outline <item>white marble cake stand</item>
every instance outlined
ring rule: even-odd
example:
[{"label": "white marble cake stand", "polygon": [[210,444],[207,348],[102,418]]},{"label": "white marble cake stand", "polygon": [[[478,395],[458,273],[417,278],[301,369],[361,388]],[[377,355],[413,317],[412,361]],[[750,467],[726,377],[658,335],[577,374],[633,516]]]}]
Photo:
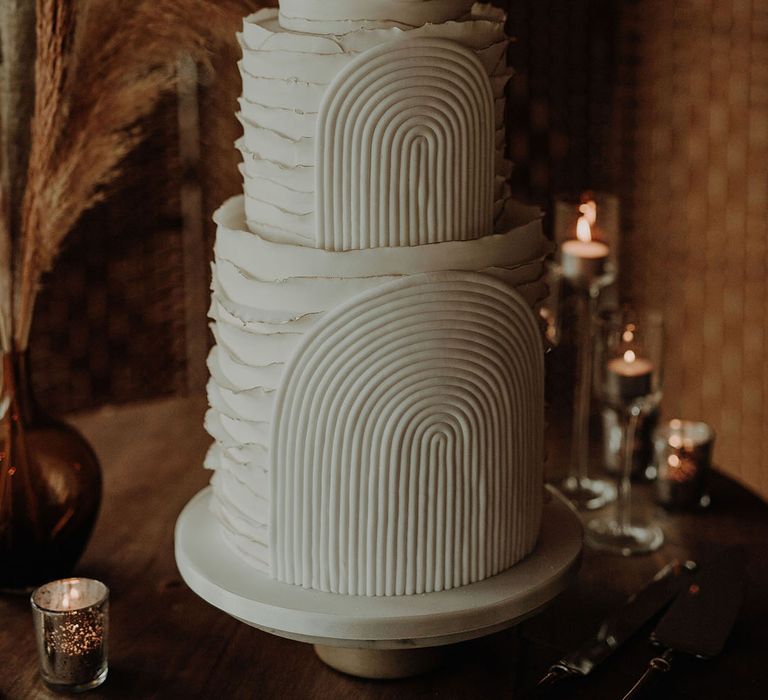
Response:
[{"label": "white marble cake stand", "polygon": [[191,499],[178,518],[175,532],[175,554],[179,571],[190,588],[206,601],[243,622],[278,636],[314,644],[318,656],[327,664],[343,672],[366,678],[400,678],[423,672],[440,663],[442,646],[479,637],[513,626],[543,608],[573,580],[579,567],[582,545],[582,530],[579,518],[558,495],[548,495],[544,510],[542,529],[537,549],[519,564],[497,576],[459,588],[433,594],[389,597],[340,596],[277,582],[261,574],[239,558],[222,537],[217,521],[209,511],[210,487]]}]

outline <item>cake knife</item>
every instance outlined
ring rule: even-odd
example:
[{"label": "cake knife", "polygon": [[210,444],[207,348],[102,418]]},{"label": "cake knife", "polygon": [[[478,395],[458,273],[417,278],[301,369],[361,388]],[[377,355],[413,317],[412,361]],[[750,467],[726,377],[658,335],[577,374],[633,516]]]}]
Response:
[{"label": "cake knife", "polygon": [[671,670],[671,663],[675,654],[683,653],[704,659],[713,657],[720,653],[737,617],[742,602],[746,559],[744,550],[740,547],[734,547],[727,550],[715,560],[704,565],[689,585],[676,599],[651,635],[651,641],[664,648],[664,652],[651,660],[645,673],[625,696],[622,700],[635,700],[646,695],[646,691],[662,676]]},{"label": "cake knife", "polygon": [[653,579],[640,590],[630,596],[622,607],[612,616],[604,620],[595,634],[576,649],[570,652],[550,668],[548,672],[538,683],[537,690],[543,690],[569,678],[587,675],[636,632],[688,585],[697,565],[691,561],[682,562],[674,560],[657,572]]}]

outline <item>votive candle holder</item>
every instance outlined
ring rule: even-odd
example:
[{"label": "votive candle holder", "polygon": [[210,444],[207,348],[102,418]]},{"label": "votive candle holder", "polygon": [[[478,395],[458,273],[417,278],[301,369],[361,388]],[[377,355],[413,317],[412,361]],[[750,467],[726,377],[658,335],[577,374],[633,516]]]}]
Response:
[{"label": "votive candle holder", "polygon": [[70,578],[55,581],[42,585],[32,593],[31,604],[42,679],[51,689],[58,691],[79,692],[94,688],[102,684],[106,678],[108,670],[108,643],[109,593],[107,586],[96,580],[84,578]]}]

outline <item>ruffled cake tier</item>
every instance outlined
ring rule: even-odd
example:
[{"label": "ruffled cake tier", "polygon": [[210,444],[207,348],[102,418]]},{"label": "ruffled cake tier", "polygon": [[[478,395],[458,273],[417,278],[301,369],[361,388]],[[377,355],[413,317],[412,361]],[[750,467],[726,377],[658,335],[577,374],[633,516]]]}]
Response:
[{"label": "ruffled cake tier", "polygon": [[[503,215],[504,203],[510,196],[506,182],[512,166],[504,157],[505,86],[513,73],[506,64],[506,50],[510,41],[504,32],[505,13],[492,5],[440,0],[354,3],[348,0],[328,3],[314,2],[282,3],[282,15],[275,9],[264,9],[247,18],[240,38],[243,54],[240,69],[244,85],[238,116],[245,134],[236,144],[244,159],[241,167],[244,183],[247,229],[273,242],[312,247],[316,246],[316,131],[321,103],[334,78],[362,53],[381,45],[417,38],[450,40],[474,52],[489,78],[494,101],[495,151],[494,215],[497,221]],[[374,12],[369,17],[329,29],[332,15],[348,16],[353,5]],[[401,16],[408,9],[424,20],[412,26],[407,22],[388,23],[383,15]],[[301,27],[285,19],[300,8],[323,19],[306,18]]]}]

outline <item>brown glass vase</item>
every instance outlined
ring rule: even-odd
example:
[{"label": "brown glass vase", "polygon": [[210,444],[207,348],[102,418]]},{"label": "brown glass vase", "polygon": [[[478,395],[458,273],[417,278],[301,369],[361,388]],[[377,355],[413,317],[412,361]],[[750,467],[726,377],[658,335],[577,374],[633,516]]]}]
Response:
[{"label": "brown glass vase", "polygon": [[74,428],[47,415],[36,403],[31,386],[27,353],[10,352],[2,356],[2,387],[0,391],[0,590],[25,590],[43,582],[68,575],[83,552],[94,526],[101,500],[102,482],[99,463],[89,444]]}]

